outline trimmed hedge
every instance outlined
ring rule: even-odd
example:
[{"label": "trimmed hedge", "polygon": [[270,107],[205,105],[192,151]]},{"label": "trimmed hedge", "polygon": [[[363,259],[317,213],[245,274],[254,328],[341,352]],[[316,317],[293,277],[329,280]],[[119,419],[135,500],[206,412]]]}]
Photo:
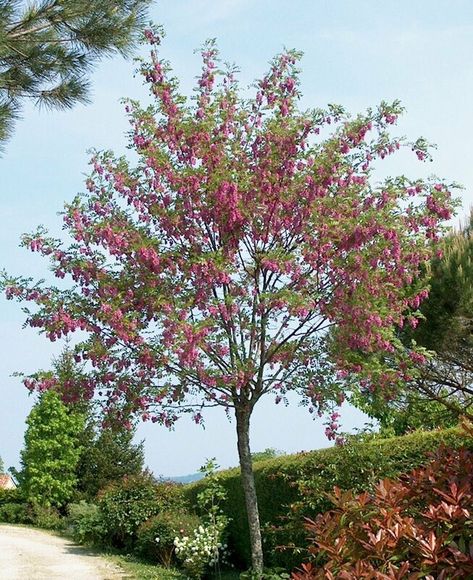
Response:
[{"label": "trimmed hedge", "polygon": [[[342,446],[285,456],[257,463],[254,467],[255,481],[259,502],[259,507],[267,564],[291,567],[301,560],[301,555],[296,555],[291,551],[278,551],[276,545],[306,547],[305,532],[303,528],[303,517],[313,517],[330,509],[330,502],[326,495],[334,486],[359,492],[368,489],[382,478],[393,478],[424,464],[429,454],[443,444],[454,449],[464,445],[473,449],[473,440],[457,428],[416,433],[387,439],[375,439],[361,443],[357,442]],[[244,499],[238,468],[219,472],[220,480],[227,492],[227,500],[224,509],[227,516],[231,518],[229,526],[229,545],[236,562],[243,567],[250,566],[249,536]],[[204,479],[184,487],[184,492],[191,502],[195,503],[196,496],[206,484]]]}]

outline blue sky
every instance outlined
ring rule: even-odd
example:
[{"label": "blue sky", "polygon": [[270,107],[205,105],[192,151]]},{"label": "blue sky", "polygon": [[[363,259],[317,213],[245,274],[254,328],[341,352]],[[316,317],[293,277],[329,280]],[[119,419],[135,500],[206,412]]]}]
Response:
[{"label": "blue sky", "polygon": [[[303,50],[302,98],[305,106],[320,106],[339,102],[354,114],[381,101],[399,98],[407,109],[397,131],[413,139],[421,135],[438,145],[433,164],[422,165],[403,155],[388,164],[385,171],[423,176],[432,173],[463,184],[461,217],[467,213],[473,200],[472,132],[473,128],[473,2],[469,0],[400,0],[388,2],[368,0],[160,0],[152,9],[152,19],[164,25],[167,35],[161,51],[170,60],[184,92],[189,93],[200,68],[199,58],[192,52],[208,38],[217,38],[223,59],[239,64],[243,87],[265,72],[269,60],[284,47]],[[28,105],[0,164],[0,191],[2,223],[0,230],[0,266],[11,273],[39,277],[47,275],[45,261],[17,247],[20,235],[43,223],[54,233],[60,233],[61,222],[56,212],[82,188],[90,148],[112,149],[118,153],[125,153],[127,123],[120,102],[121,97],[148,98],[139,78],[133,78],[134,63],[116,58],[102,62],[93,75],[92,104],[64,112],[40,112]],[[0,338],[2,346],[0,361],[0,454],[7,466],[17,464],[24,431],[24,421],[32,402],[18,380],[10,376],[15,370],[29,372],[48,367],[51,356],[60,348],[28,329],[22,330],[23,315],[18,305],[0,297]],[[195,471],[207,457],[216,456],[222,466],[237,464],[234,428],[219,410],[208,415],[206,431],[183,419],[172,433],[154,425],[141,426],[138,436],[146,438],[147,463],[158,474],[177,475]],[[327,445],[321,424],[313,421],[296,400],[289,408],[277,407],[269,401],[254,412],[252,435],[254,451],[272,447],[287,451],[305,450]],[[360,414],[348,409],[344,414],[346,428],[364,423]]]}]

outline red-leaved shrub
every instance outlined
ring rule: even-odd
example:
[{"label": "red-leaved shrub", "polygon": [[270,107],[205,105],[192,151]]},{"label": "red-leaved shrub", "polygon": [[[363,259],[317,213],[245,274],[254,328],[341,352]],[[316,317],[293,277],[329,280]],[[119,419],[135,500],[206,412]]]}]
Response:
[{"label": "red-leaved shrub", "polygon": [[300,569],[292,574],[293,580],[326,579],[398,579],[415,580],[419,579],[438,580],[473,578],[473,452],[465,449],[453,450],[441,448],[429,464],[395,480],[386,479],[379,482],[371,493],[366,492],[359,495],[336,488],[330,498],[335,508],[317,517],[315,521],[307,520],[312,561],[302,565]]}]

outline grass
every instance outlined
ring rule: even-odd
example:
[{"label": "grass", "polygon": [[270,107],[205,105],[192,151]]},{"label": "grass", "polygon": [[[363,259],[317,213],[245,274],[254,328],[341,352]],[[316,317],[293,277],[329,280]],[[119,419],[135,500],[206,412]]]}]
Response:
[{"label": "grass", "polygon": [[106,553],[102,553],[102,556],[114,564],[122,568],[126,575],[123,577],[128,579],[145,580],[185,580],[185,576],[175,569],[169,569],[143,561],[131,555],[123,555]]},{"label": "grass", "polygon": [[[186,580],[186,576],[177,570],[170,568],[165,568],[161,566],[148,563],[131,555],[122,555],[118,554],[102,553],[102,556],[114,564],[122,568],[126,575],[124,578],[131,580]],[[232,571],[223,571],[219,574],[210,574],[210,580],[239,580],[240,572]]]}]

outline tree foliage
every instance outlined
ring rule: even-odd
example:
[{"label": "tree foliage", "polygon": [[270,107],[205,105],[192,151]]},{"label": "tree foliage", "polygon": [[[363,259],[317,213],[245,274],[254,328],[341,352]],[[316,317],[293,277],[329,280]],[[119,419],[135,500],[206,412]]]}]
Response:
[{"label": "tree foliage", "polygon": [[125,476],[133,476],[142,473],[144,468],[144,455],[143,442],[133,444],[135,430],[103,428],[94,428],[90,423],[86,431],[86,435],[82,453],[77,468],[77,490],[90,499],[96,496],[99,491],[115,481],[121,480]]},{"label": "tree foliage", "polygon": [[285,453],[275,448],[266,448],[265,450],[258,452],[253,452],[251,455],[253,463],[259,461],[264,461],[269,459],[273,459],[282,455]]},{"label": "tree foliage", "polygon": [[432,261],[429,277],[430,289],[429,297],[421,308],[423,319],[413,333],[412,338],[434,352],[434,356],[423,365],[415,386],[423,396],[442,403],[453,413],[466,415],[473,418],[473,367],[472,363],[473,343],[473,215],[467,225],[453,232],[442,240],[439,247],[440,255]]},{"label": "tree foliage", "polygon": [[25,379],[26,386],[32,391],[39,382],[46,388],[53,386],[57,392],[62,393],[62,401],[66,404],[69,413],[80,416],[84,426],[78,434],[77,441],[81,451],[76,471],[77,481],[76,491],[88,499],[94,498],[99,490],[116,480],[120,480],[126,475],[138,475],[143,472],[144,462],[143,442],[134,445],[133,438],[137,429],[124,427],[116,424],[111,427],[103,426],[93,400],[89,400],[90,393],[84,393],[79,397],[71,397],[70,393],[76,393],[87,380],[85,365],[76,361],[71,347],[68,343],[59,356],[53,359],[51,371],[39,371]]},{"label": "tree foliage", "polygon": [[416,326],[402,329],[400,336],[407,348],[412,342],[428,350],[430,355],[426,357],[421,356],[416,359],[416,371],[400,392],[390,401],[380,400],[375,395],[371,400],[356,398],[356,403],[364,410],[379,420],[383,430],[399,434],[419,428],[432,428],[457,424],[462,415],[469,417],[473,416],[473,302],[473,216],[466,225],[450,232],[436,244],[436,254],[425,269],[424,276],[429,285],[429,294],[419,307],[420,317]]},{"label": "tree foliage", "polygon": [[471,347],[473,299],[473,213],[465,225],[452,231],[438,242],[436,255],[432,260],[427,272],[430,289],[428,298],[421,303],[420,310],[423,316],[416,328],[410,329],[406,336],[407,339],[412,339],[429,349],[439,353],[458,350],[460,355],[462,346]]},{"label": "tree foliage", "polygon": [[[86,192],[65,207],[64,225],[75,242],[68,246],[40,231],[23,239],[26,246],[50,258],[54,275],[73,279],[68,289],[34,283],[27,279],[3,277],[8,297],[35,302],[38,308],[29,312],[28,322],[54,340],[81,329],[89,336],[75,348],[76,356],[89,365],[89,375],[82,383],[80,393],[98,393],[109,416],[125,424],[132,413],[171,427],[181,412],[191,411],[196,422],[201,423],[203,406],[218,406],[235,415],[238,446],[256,570],[262,570],[262,551],[249,441],[250,417],[261,396],[272,395],[277,402],[284,401],[288,390],[298,391],[311,410],[321,412],[343,401],[345,384],[334,372],[359,374],[362,391],[388,390],[407,373],[414,352],[405,349],[396,332],[402,324],[415,324],[415,311],[427,291],[411,283],[432,252],[430,241],[437,236],[440,222],[451,215],[451,187],[438,179],[412,180],[402,176],[375,183],[371,177],[377,162],[403,148],[412,149],[421,161],[429,157],[425,139],[411,143],[390,135],[390,129],[403,109],[396,101],[352,118],[339,106],[304,111],[299,109],[299,53],[287,50],[272,61],[269,72],[256,85],[253,99],[241,96],[234,68],[221,69],[215,44],[209,41],[202,50],[203,66],[192,104],[181,94],[168,66],[158,55],[159,36],[149,30],[147,35],[153,47],[151,59],[140,68],[155,102],[147,109],[132,101],[127,106],[131,126],[130,145],[139,157],[136,165],[109,152],[94,155]],[[338,414],[331,414],[326,434],[335,438]],[[327,328],[334,328],[330,353],[325,340]],[[397,369],[386,362],[397,359]]]},{"label": "tree foliage", "polygon": [[417,430],[429,430],[452,427],[458,424],[461,416],[461,409],[455,404],[453,408],[448,407],[441,401],[430,398],[427,394],[417,391],[409,382],[405,389],[401,390],[393,399],[386,401],[382,410],[378,409],[374,416],[380,420],[380,436],[402,435]]},{"label": "tree foliage", "polygon": [[36,0],[28,3],[15,0],[0,0],[0,145],[11,133],[13,123],[20,111],[22,102],[26,97],[43,106],[63,109],[72,107],[76,102],[87,102],[89,86],[88,73],[99,58],[116,53],[128,55],[136,43],[151,0],[96,1],[92,0]]},{"label": "tree foliage", "polygon": [[78,444],[78,437],[84,426],[84,417],[77,413],[71,413],[66,406],[62,403],[60,395],[54,390],[48,390],[42,394],[27,418],[27,429],[25,435],[24,449],[21,453],[21,462],[22,468],[18,475],[20,485],[24,491],[28,500],[41,506],[63,506],[72,496],[77,482],[76,469],[81,450]]}]

